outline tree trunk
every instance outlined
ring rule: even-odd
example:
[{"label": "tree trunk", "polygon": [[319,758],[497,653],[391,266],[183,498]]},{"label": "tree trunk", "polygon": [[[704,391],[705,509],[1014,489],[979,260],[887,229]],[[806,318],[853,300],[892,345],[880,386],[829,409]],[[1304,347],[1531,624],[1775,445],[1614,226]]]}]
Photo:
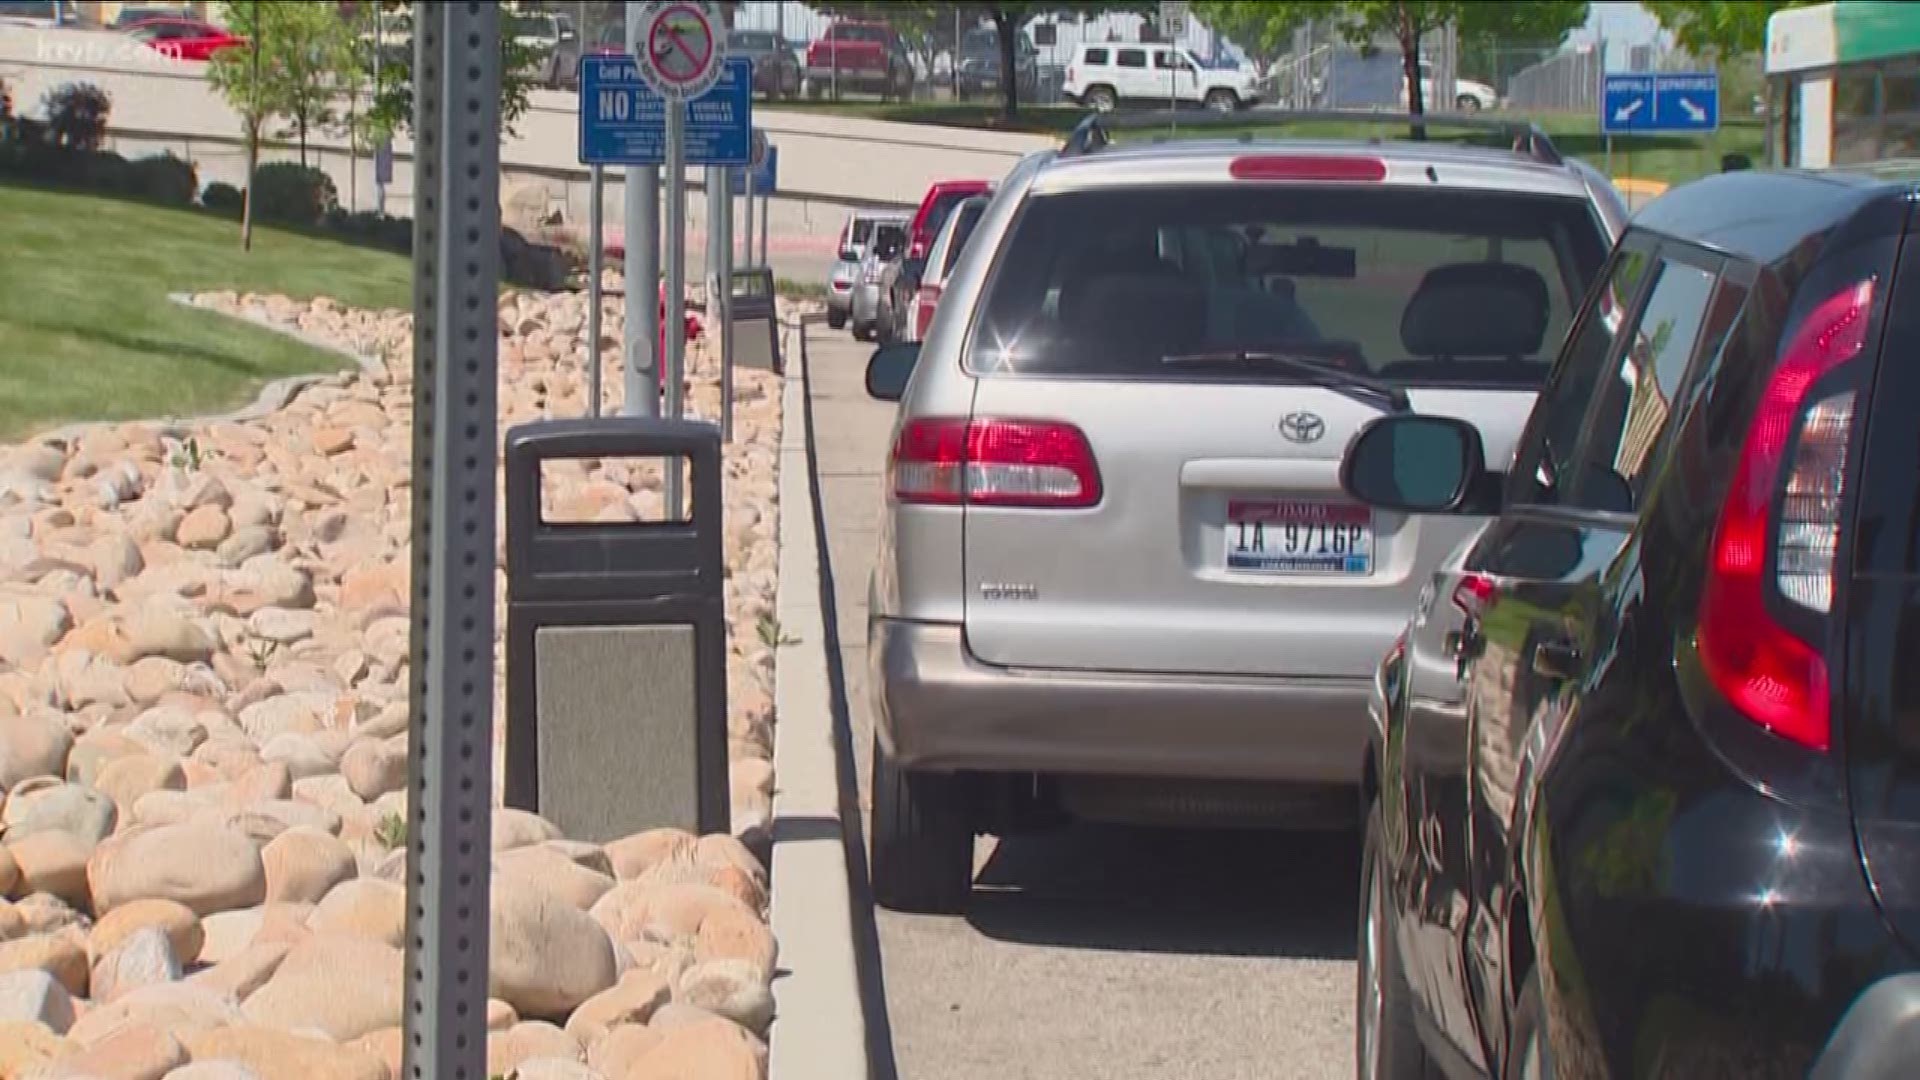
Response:
[{"label": "tree trunk", "polygon": [[246,184],[243,201],[241,243],[243,251],[251,251],[252,224],[256,187],[255,178],[258,148],[259,124],[257,120],[249,120],[246,126]]},{"label": "tree trunk", "polygon": [[[1399,4],[1399,36],[1403,57],[1403,76],[1406,82],[1409,113],[1416,117],[1423,116],[1425,109],[1424,95],[1420,75],[1420,47],[1423,30],[1406,3]],[[1419,142],[1425,140],[1427,132],[1424,124],[1416,122],[1411,127],[1411,137]]]},{"label": "tree trunk", "polygon": [[1015,67],[1016,59],[1015,34],[1019,28],[1011,13],[997,6],[992,13],[1000,55],[1001,69],[1003,119],[1010,124],[1017,118],[1018,98],[1018,74]]},{"label": "tree trunk", "polygon": [[297,119],[300,165],[304,168],[308,165],[307,148],[308,122],[303,113]]}]

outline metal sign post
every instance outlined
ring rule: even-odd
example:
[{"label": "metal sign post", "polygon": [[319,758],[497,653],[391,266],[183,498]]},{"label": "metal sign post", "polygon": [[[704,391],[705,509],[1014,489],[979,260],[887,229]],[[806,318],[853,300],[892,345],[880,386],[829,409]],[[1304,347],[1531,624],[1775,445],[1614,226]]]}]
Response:
[{"label": "metal sign post", "polygon": [[600,350],[602,307],[604,234],[603,215],[604,189],[604,167],[596,163],[590,167],[589,252],[589,270],[590,278],[588,294],[586,366],[587,370],[587,416],[600,417],[602,399]]},{"label": "metal sign post", "polygon": [[[651,0],[640,9],[637,31],[630,43],[641,79],[661,97],[665,113],[666,253],[665,362],[666,384],[665,416],[676,419],[682,416],[685,372],[685,187],[687,103],[712,89],[723,73],[726,45],[724,24],[717,6],[704,0]],[[665,496],[669,514],[679,514],[683,503],[679,471],[670,469],[665,479]],[[747,77],[750,94],[751,73]]]},{"label": "metal sign post", "polygon": [[[660,272],[660,205],[659,170],[654,164],[627,164],[623,191],[625,254],[624,274],[623,383],[622,415],[654,417],[660,415],[660,311],[658,299]],[[641,33],[641,9],[635,4],[626,4],[626,39],[630,55]]]},{"label": "metal sign post", "polygon": [[732,292],[733,240],[731,222],[732,199],[729,168],[714,168],[713,173],[717,190],[710,191],[709,197],[717,208],[715,246],[717,262],[714,268],[715,294],[719,337],[721,385],[720,420],[722,442],[730,442],[733,405],[733,360]]},{"label": "metal sign post", "polygon": [[495,626],[500,103],[500,6],[492,2],[415,5],[414,339],[409,760],[402,1072],[406,1080],[486,1080]]}]

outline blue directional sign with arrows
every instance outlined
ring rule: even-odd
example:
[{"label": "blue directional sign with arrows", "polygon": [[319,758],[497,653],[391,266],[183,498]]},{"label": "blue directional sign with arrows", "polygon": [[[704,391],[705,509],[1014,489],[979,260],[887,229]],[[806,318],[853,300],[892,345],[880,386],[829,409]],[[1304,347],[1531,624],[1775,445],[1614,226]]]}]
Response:
[{"label": "blue directional sign with arrows", "polygon": [[1609,73],[1605,75],[1601,100],[1601,131],[1606,134],[1707,133],[1717,130],[1721,108],[1717,72],[1685,72],[1681,73]]}]

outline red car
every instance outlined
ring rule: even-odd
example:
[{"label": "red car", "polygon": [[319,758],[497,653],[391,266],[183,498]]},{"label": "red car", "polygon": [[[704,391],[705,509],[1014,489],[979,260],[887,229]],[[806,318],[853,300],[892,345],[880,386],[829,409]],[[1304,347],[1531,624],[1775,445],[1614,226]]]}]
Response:
[{"label": "red car", "polygon": [[128,35],[167,57],[176,60],[205,61],[224,49],[246,46],[246,40],[208,23],[184,19],[153,19],[140,22],[127,30]]},{"label": "red car", "polygon": [[959,203],[970,197],[989,193],[993,186],[986,180],[949,180],[935,182],[927,191],[911,222],[906,258],[910,260],[924,260],[947,217]]}]

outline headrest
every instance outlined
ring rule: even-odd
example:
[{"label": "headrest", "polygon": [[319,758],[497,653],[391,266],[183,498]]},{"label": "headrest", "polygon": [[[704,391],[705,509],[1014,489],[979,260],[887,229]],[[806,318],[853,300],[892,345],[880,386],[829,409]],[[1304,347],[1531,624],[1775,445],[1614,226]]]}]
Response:
[{"label": "headrest", "polygon": [[1207,310],[1206,292],[1200,284],[1181,277],[1157,273],[1106,273],[1083,278],[1061,296],[1060,318],[1075,337],[1103,342],[1154,361],[1171,352],[1195,349],[1205,330]]},{"label": "headrest", "polygon": [[1400,334],[1403,348],[1413,357],[1509,357],[1534,355],[1541,349],[1549,315],[1549,292],[1544,278],[1532,268],[1509,263],[1481,262],[1445,265],[1429,270],[1403,312]]}]

